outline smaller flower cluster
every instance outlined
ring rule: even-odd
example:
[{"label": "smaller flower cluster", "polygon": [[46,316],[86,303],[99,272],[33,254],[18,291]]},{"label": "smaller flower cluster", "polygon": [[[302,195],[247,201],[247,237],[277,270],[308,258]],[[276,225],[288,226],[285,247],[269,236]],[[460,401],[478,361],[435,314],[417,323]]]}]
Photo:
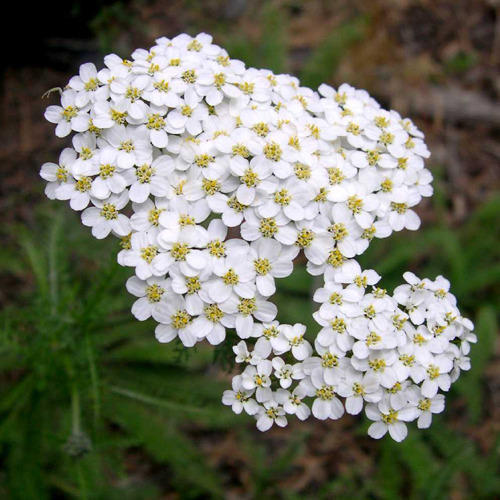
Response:
[{"label": "smaller flower cluster", "polygon": [[247,364],[242,373],[233,378],[232,390],[224,392],[223,403],[231,406],[237,414],[243,410],[257,418],[257,427],[263,432],[273,425],[286,426],[288,415],[295,415],[302,421],[312,415],[319,419],[339,419],[345,412],[356,415],[364,409],[368,419],[373,421],[368,430],[370,436],[378,439],[388,432],[395,441],[402,441],[407,435],[406,422],[417,420],[418,428],[429,428],[433,414],[443,411],[445,397],[438,391],[447,392],[462,370],[468,370],[470,343],[476,342],[471,321],[461,316],[456,306],[455,297],[449,293],[449,282],[440,275],[435,281],[421,280],[411,273],[404,273],[405,284],[396,288],[392,297],[376,285],[380,278],[374,270],[362,271],[356,261],[350,261],[336,272],[326,271],[324,286],[315,291],[314,300],[322,305],[313,316],[322,327],[314,342],[315,354],[305,336],[305,325],[279,325],[275,322],[256,328],[253,335],[257,340],[252,351],[243,340],[234,348],[236,362]]}]

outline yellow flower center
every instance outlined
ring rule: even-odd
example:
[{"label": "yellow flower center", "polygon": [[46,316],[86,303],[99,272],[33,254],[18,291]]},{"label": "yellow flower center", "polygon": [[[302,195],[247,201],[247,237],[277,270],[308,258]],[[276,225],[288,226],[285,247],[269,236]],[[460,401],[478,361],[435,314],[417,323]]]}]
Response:
[{"label": "yellow flower center", "polygon": [[385,370],[386,366],[386,361],[383,359],[373,359],[368,362],[369,367],[374,371],[378,372],[382,372]]},{"label": "yellow flower center", "polygon": [[351,195],[348,199],[347,201],[347,205],[349,209],[354,214],[358,214],[361,212],[363,205],[363,200],[355,195]]},{"label": "yellow flower center", "polygon": [[425,399],[421,399],[418,404],[418,409],[422,411],[429,411],[431,407],[431,402],[429,398],[423,398]]},{"label": "yellow flower center", "polygon": [[335,396],[335,394],[332,386],[324,385],[322,387],[316,390],[316,395],[319,399],[324,400],[332,400]]},{"label": "yellow flower center", "polygon": [[131,101],[132,102],[134,102],[140,98],[142,94],[141,90],[135,87],[130,86],[126,89],[125,96],[125,97]]},{"label": "yellow flower center", "polygon": [[391,209],[399,214],[405,214],[408,209],[408,205],[405,203],[401,203],[391,202]]},{"label": "yellow flower center", "polygon": [[211,196],[213,195],[220,190],[221,186],[221,184],[216,180],[208,179],[203,177],[202,182],[202,188],[206,194]]},{"label": "yellow flower center", "polygon": [[96,90],[98,86],[98,82],[96,78],[90,78],[84,85],[84,89],[87,91],[94,91]]},{"label": "yellow flower center", "polygon": [[158,253],[158,249],[155,245],[151,245],[141,249],[141,258],[147,262],[149,265]]},{"label": "yellow flower center", "polygon": [[360,126],[354,123],[355,122],[350,122],[347,127],[347,132],[356,136],[360,134],[361,130],[360,131]]},{"label": "yellow flower center", "polygon": [[433,380],[437,378],[440,374],[439,366],[438,368],[436,365],[430,364],[427,369],[427,373],[428,373],[430,379]]},{"label": "yellow flower center", "polygon": [[329,255],[327,260],[328,264],[332,266],[333,267],[339,267],[344,263],[345,259],[345,258],[341,252],[337,248],[329,252]]},{"label": "yellow flower center", "polygon": [[282,150],[280,146],[280,145],[273,141],[274,142],[267,143],[264,147],[263,151],[266,158],[272,161],[276,162],[280,160],[282,155]]},{"label": "yellow flower center", "polygon": [[159,218],[160,214],[165,210],[156,208],[151,210],[150,209],[148,216],[148,221],[154,226],[158,226],[159,224]]},{"label": "yellow flower center", "polygon": [[191,51],[195,51],[198,52],[202,49],[202,45],[198,40],[194,39],[187,45],[187,50]]},{"label": "yellow flower center", "polygon": [[339,168],[335,167],[331,167],[327,169],[327,170],[329,177],[329,181],[331,185],[334,185],[339,184],[345,179],[345,175],[343,173]]},{"label": "yellow flower center", "polygon": [[195,70],[190,69],[192,70],[187,70],[182,73],[181,77],[185,83],[192,84],[196,83],[197,77]]},{"label": "yellow flower center", "polygon": [[225,284],[229,286],[233,286],[238,284],[239,282],[239,278],[234,269],[230,268],[222,277],[222,279]]},{"label": "yellow flower center", "polygon": [[346,227],[343,223],[336,223],[334,224],[328,228],[328,231],[332,234],[332,238],[336,241],[341,241],[347,237],[349,233]]},{"label": "yellow flower center", "polygon": [[187,295],[191,295],[197,292],[201,289],[201,284],[198,276],[193,276],[195,277],[190,277],[186,279]]},{"label": "yellow flower center", "polygon": [[100,167],[100,177],[104,179],[111,177],[114,173],[116,169],[117,168],[113,165],[109,164],[101,164]]},{"label": "yellow flower center", "polygon": [[294,172],[297,178],[303,180],[309,179],[311,176],[311,168],[307,165],[300,163],[296,163],[294,166]]},{"label": "yellow flower center", "polygon": [[343,300],[342,295],[337,292],[334,292],[330,295],[329,300],[330,304],[335,305],[341,305],[343,304]]},{"label": "yellow flower center", "polygon": [[244,211],[244,210],[248,208],[248,205],[245,205],[239,202],[238,201],[234,195],[227,200],[227,205],[232,209],[240,213]]},{"label": "yellow flower center", "polygon": [[301,248],[306,248],[310,246],[314,238],[314,233],[310,230],[306,228],[303,228],[298,234],[295,244]]},{"label": "yellow flower center", "polygon": [[257,274],[262,275],[266,275],[271,269],[271,265],[268,259],[266,258],[259,258],[254,260],[254,267]]},{"label": "yellow flower center", "polygon": [[366,345],[369,346],[376,345],[377,343],[381,341],[381,336],[377,334],[374,332],[370,332],[366,339]]},{"label": "yellow flower center", "polygon": [[238,310],[242,315],[247,316],[251,314],[256,311],[257,307],[256,306],[256,302],[255,298],[245,299],[246,298],[241,298],[239,303],[238,306]]},{"label": "yellow flower center", "polygon": [[221,258],[226,256],[226,250],[225,243],[220,241],[221,240],[216,239],[211,241],[207,244],[207,248],[209,249],[210,256],[211,255],[217,258]]},{"label": "yellow flower center", "polygon": [[148,116],[148,120],[145,126],[149,129],[159,130],[164,128],[165,126],[165,120],[160,114],[156,113],[154,114],[149,114]]},{"label": "yellow flower center", "polygon": [[409,367],[413,366],[415,362],[415,356],[411,355],[403,354],[399,356],[399,360],[403,363],[404,366]]},{"label": "yellow flower center", "polygon": [[240,179],[247,187],[255,187],[260,181],[258,174],[254,172],[251,168],[247,168],[249,169],[246,169],[243,175]]},{"label": "yellow flower center", "polygon": [[143,164],[143,165],[137,168],[135,173],[137,179],[141,184],[150,182],[152,176],[155,172],[154,168],[150,165],[146,164]]},{"label": "yellow flower center", "polygon": [[341,318],[335,317],[330,323],[331,328],[335,331],[340,334],[344,333],[346,330],[346,324],[343,318]]},{"label": "yellow flower center", "polygon": [[261,137],[266,137],[270,130],[268,125],[264,122],[259,122],[252,127],[252,129],[255,133]]},{"label": "yellow flower center", "polygon": [[67,121],[71,121],[71,119],[77,115],[78,111],[79,110],[75,107],[70,105],[65,108],[64,109],[62,113],[63,118]]},{"label": "yellow flower center", "polygon": [[61,166],[57,167],[56,176],[57,181],[62,182],[67,182],[68,178],[68,171],[65,167]]},{"label": "yellow flower center", "polygon": [[190,249],[186,243],[181,243],[177,242],[172,246],[171,253],[172,257],[177,261],[185,261],[186,257],[189,253]]},{"label": "yellow flower center", "polygon": [[118,111],[114,109],[110,109],[111,119],[118,124],[122,125],[125,124],[128,113],[127,111],[121,112]]},{"label": "yellow flower center", "polygon": [[103,217],[107,220],[113,220],[117,219],[118,215],[118,212],[114,204],[109,203],[105,203],[101,209],[100,214]]},{"label": "yellow flower center", "polygon": [[160,92],[165,93],[167,93],[169,90],[169,85],[168,81],[164,80],[160,80],[162,81],[155,82],[153,83],[153,87]]},{"label": "yellow flower center", "polygon": [[338,357],[330,352],[325,352],[327,353],[323,354],[321,363],[322,367],[327,368],[332,368],[338,366]]},{"label": "yellow flower center", "polygon": [[383,132],[380,134],[379,141],[386,146],[393,143],[394,139],[394,135],[388,132]]},{"label": "yellow flower center", "polygon": [[274,194],[274,202],[282,206],[286,206],[290,204],[292,198],[287,189],[284,188]]},{"label": "yellow flower center", "polygon": [[224,315],[223,311],[219,308],[217,304],[210,304],[204,308],[204,313],[208,320],[214,323],[218,323],[224,316]]},{"label": "yellow flower center", "polygon": [[270,238],[274,236],[278,230],[278,227],[276,222],[274,218],[263,218],[260,222],[259,230],[261,234],[265,237]]},{"label": "yellow flower center", "polygon": [[236,156],[238,155],[244,157],[242,158],[247,158],[251,155],[248,149],[245,145],[241,144],[237,144],[232,147],[232,154]]},{"label": "yellow flower center", "polygon": [[191,320],[191,316],[184,310],[178,310],[178,311],[174,313],[171,317],[172,324],[173,328],[178,329],[183,329],[189,324]]},{"label": "yellow flower center", "polygon": [[121,142],[119,147],[118,149],[126,152],[129,153],[135,150],[135,147],[132,141],[131,140],[128,140]]},{"label": "yellow flower center", "polygon": [[146,287],[146,294],[147,298],[150,303],[156,303],[160,301],[162,296],[163,295],[165,291],[160,285],[156,284],[153,284]]},{"label": "yellow flower center", "polygon": [[397,421],[398,413],[398,412],[390,408],[389,413],[381,415],[381,417],[383,422],[388,425],[395,423]]},{"label": "yellow flower center", "polygon": [[75,189],[80,192],[85,192],[91,189],[92,178],[84,176],[79,179],[75,184]]}]

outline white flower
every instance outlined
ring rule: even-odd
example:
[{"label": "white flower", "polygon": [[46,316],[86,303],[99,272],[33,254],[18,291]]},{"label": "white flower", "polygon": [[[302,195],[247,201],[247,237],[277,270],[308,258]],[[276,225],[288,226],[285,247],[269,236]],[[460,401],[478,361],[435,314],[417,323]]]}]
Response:
[{"label": "white flower", "polygon": [[58,187],[72,179],[72,166],[76,159],[76,154],[74,150],[70,148],[65,148],[60,155],[58,164],[48,162],[43,164],[40,171],[40,176],[47,181],[45,192],[46,196],[50,199],[56,199],[57,197],[56,192]]},{"label": "white flower", "polygon": [[131,202],[142,203],[148,199],[150,195],[161,197],[167,195],[167,188],[165,179],[173,170],[173,164],[171,160],[168,156],[160,156],[151,163],[146,162],[136,166],[135,171],[135,178],[131,183],[129,193]]},{"label": "white flower", "polygon": [[259,338],[258,342],[262,342],[266,345],[277,355],[281,355],[291,350],[291,346],[287,339],[280,330],[278,321],[267,322],[254,324],[253,331],[251,336]]},{"label": "white flower", "polygon": [[225,312],[229,313],[236,314],[236,331],[239,337],[245,339],[252,335],[254,325],[254,318],[262,322],[269,322],[273,320],[277,313],[277,309],[275,305],[267,301],[258,294],[251,298],[238,298],[234,293],[231,297],[220,305],[221,309]]},{"label": "white flower", "polygon": [[306,391],[302,387],[298,386],[291,393],[287,390],[282,389],[278,389],[275,394],[276,401],[282,406],[286,414],[296,415],[301,421],[306,420],[310,416],[311,412],[310,408],[301,400],[307,396]]},{"label": "white flower", "polygon": [[200,102],[201,98],[194,93],[185,94],[184,99],[181,99],[178,105],[168,113],[166,120],[166,131],[171,134],[181,134],[186,131],[193,136],[200,134],[202,130],[201,121],[205,119],[208,115],[207,106]]},{"label": "white flower", "polygon": [[241,363],[243,362],[251,364],[256,365],[261,361],[268,358],[271,352],[271,348],[270,343],[266,342],[264,338],[259,338],[255,344],[254,348],[251,352],[249,351],[245,341],[241,340],[236,346],[233,346],[233,351],[236,355],[235,359],[236,363]]},{"label": "white flower", "polygon": [[223,392],[222,403],[225,405],[231,406],[233,413],[240,414],[244,409],[247,414],[252,415],[256,414],[259,408],[258,404],[252,397],[254,390],[247,390],[242,387],[242,376],[238,375],[232,378],[232,390],[227,390]]},{"label": "white flower", "polygon": [[245,253],[244,248],[237,248],[229,252],[224,263],[215,270],[216,277],[211,282],[209,286],[208,292],[212,300],[218,303],[226,302],[233,294],[246,299],[252,299],[255,295],[255,271],[251,263],[244,257]]},{"label": "white flower", "polygon": [[135,127],[120,125],[116,125],[106,130],[104,137],[111,147],[116,150],[116,163],[119,168],[124,169],[130,168],[136,165],[142,165],[152,162],[152,154],[147,135],[146,129],[139,127]]},{"label": "white flower", "polygon": [[175,108],[179,106],[182,102],[179,96],[184,92],[186,85],[181,78],[177,78],[173,77],[172,68],[167,68],[162,71],[156,72],[151,83],[143,92],[143,99],[150,102],[154,105],[159,107],[164,106]]},{"label": "white flower", "polygon": [[162,343],[170,342],[178,336],[182,343],[185,347],[192,347],[197,341],[197,336],[188,327],[193,319],[186,310],[185,301],[182,297],[174,294],[168,301],[161,302],[156,312],[158,324],[155,330],[155,334],[158,341]]},{"label": "white flower", "polygon": [[391,438],[398,442],[404,440],[407,435],[407,428],[405,422],[411,421],[415,419],[417,415],[415,408],[411,406],[401,410],[397,411],[390,407],[386,399],[382,399],[378,404],[370,404],[366,406],[365,411],[368,418],[373,421],[368,430],[368,434],[375,439],[379,439],[389,432]]},{"label": "white flower", "polygon": [[302,183],[295,178],[292,177],[276,185],[270,199],[258,207],[257,212],[263,217],[276,217],[280,212],[290,219],[296,221],[302,220],[306,216],[305,209],[306,205],[314,198],[313,190],[307,186],[302,185]]},{"label": "white flower", "polygon": [[294,325],[280,325],[279,330],[288,341],[291,348],[292,355],[298,360],[304,360],[312,354],[312,348],[308,341],[304,337],[306,329],[306,326],[302,324],[296,324]]},{"label": "white flower", "polygon": [[453,361],[446,355],[433,356],[425,366],[420,367],[417,383],[423,380],[422,387],[422,395],[428,398],[433,398],[437,393],[438,389],[445,391],[449,390],[451,383],[449,372],[453,369]]},{"label": "white flower", "polygon": [[340,283],[348,284],[348,288],[352,293],[356,293],[360,300],[367,286],[376,284],[380,279],[380,275],[373,270],[368,270],[362,271],[360,266],[356,261],[352,260],[344,265],[334,276],[336,281]]},{"label": "white flower", "polygon": [[262,432],[266,431],[270,429],[274,423],[280,427],[284,427],[287,425],[287,421],[284,409],[280,406],[278,402],[274,400],[270,400],[263,403],[263,407],[258,414],[257,419],[257,428]]},{"label": "white flower", "polygon": [[418,387],[414,386],[413,396],[410,401],[412,405],[416,405],[417,415],[417,427],[420,429],[429,428],[432,422],[432,414],[441,413],[445,407],[445,397],[441,394],[436,394],[434,397],[430,398],[423,396],[418,389]]},{"label": "white flower", "polygon": [[296,242],[298,233],[296,228],[291,224],[289,219],[284,216],[280,215],[276,217],[260,218],[249,210],[245,215],[246,220],[241,226],[241,236],[247,241],[254,241],[261,238],[273,238],[285,245],[290,245]]},{"label": "white flower", "polygon": [[136,276],[132,276],[127,281],[126,285],[128,292],[139,298],[134,303],[132,307],[132,313],[138,320],[142,321],[147,319],[152,316],[156,321],[158,308],[160,303],[169,300],[171,293],[170,279],[166,279],[155,277],[148,278],[146,281],[140,279]]},{"label": "white flower", "polygon": [[350,368],[345,373],[339,381],[337,389],[337,393],[341,396],[346,398],[345,405],[347,413],[355,415],[359,414],[362,410],[364,401],[371,403],[377,402],[381,399],[382,395],[380,390],[380,386],[375,378],[368,374],[363,374]]},{"label": "white flower", "polygon": [[196,247],[203,246],[199,232],[195,231],[171,230],[167,229],[162,231],[158,234],[157,241],[160,247],[165,251],[160,253],[153,263],[153,267],[155,274],[164,274],[176,263],[178,263],[180,271],[187,276],[194,276],[206,266],[206,259],[204,254],[201,250],[197,250]]},{"label": "white flower", "polygon": [[150,83],[150,77],[146,75],[141,75],[133,77],[127,76],[127,78],[115,78],[110,84],[113,100],[126,103],[125,110],[130,117],[137,122],[143,121],[146,117],[148,106],[141,98],[145,88],[147,88]]},{"label": "white flower", "polygon": [[321,369],[317,369],[312,372],[311,376],[301,381],[300,384],[307,392],[307,396],[315,396],[315,397],[312,407],[312,414],[317,418],[321,420],[329,419],[339,419],[344,413],[344,408],[340,400],[336,397],[334,387],[326,383]]},{"label": "white flower", "polygon": [[293,373],[294,369],[292,365],[285,363],[282,358],[278,357],[274,357],[272,360],[272,364],[274,371],[274,375],[279,381],[281,387],[287,389],[292,383]]},{"label": "white flower", "polygon": [[146,280],[154,275],[163,277],[164,273],[156,273],[154,263],[160,256],[156,238],[156,231],[149,232],[137,232],[133,234],[130,239],[130,248],[122,250],[118,255],[118,261],[121,265],[135,267],[135,272],[138,278],[142,280]]},{"label": "white flower", "polygon": [[97,200],[94,201],[95,207],[91,207],[87,208],[83,211],[81,216],[83,224],[92,228],[92,234],[99,239],[105,238],[111,231],[119,236],[127,236],[130,232],[130,223],[128,217],[119,212],[128,202],[128,193],[124,192],[119,195],[113,195],[105,201]]},{"label": "white flower", "polygon": [[271,383],[272,363],[268,360],[261,360],[255,365],[250,365],[246,367],[242,374],[242,386],[247,390],[251,390],[256,389],[256,398],[259,403],[271,400],[272,396]]},{"label": "white flower", "polygon": [[79,75],[72,77],[69,82],[68,86],[77,92],[75,99],[75,105],[83,109],[89,102],[96,100],[106,100],[109,95],[109,89],[105,86],[100,86],[97,74],[97,69],[93,63],[85,63],[80,66],[79,71]]},{"label": "white flower", "polygon": [[154,202],[149,199],[142,203],[132,203],[133,214],[130,219],[132,230],[139,232],[146,232],[159,227],[159,218],[162,212],[169,208],[169,204],[167,198],[156,198]]},{"label": "white flower", "polygon": [[250,252],[249,259],[253,264],[254,270],[256,274],[255,280],[257,289],[262,296],[270,296],[274,294],[276,290],[274,279],[289,276],[293,270],[293,260],[298,252],[298,248],[294,247],[284,247],[277,241],[270,239],[260,239],[250,244]]},{"label": "white flower", "polygon": [[78,124],[85,112],[76,105],[77,94],[74,90],[70,89],[64,91],[61,96],[61,106],[54,105],[47,108],[44,116],[48,121],[57,125],[55,132],[56,136],[61,137],[66,137],[74,130],[79,131]]}]

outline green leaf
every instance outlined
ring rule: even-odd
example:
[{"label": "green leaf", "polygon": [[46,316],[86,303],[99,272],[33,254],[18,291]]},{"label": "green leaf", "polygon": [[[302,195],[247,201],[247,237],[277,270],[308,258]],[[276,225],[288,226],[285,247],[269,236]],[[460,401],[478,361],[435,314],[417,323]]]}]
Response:
[{"label": "green leaf", "polygon": [[[195,498],[201,495],[222,495],[220,480],[216,473],[208,464],[206,459],[190,440],[184,435],[180,431],[171,419],[162,417],[150,409],[137,404],[135,396],[133,401],[126,402],[115,399],[110,399],[106,406],[106,414],[108,418],[119,425],[129,433],[137,437],[146,451],[154,460],[168,465],[172,470],[168,477],[175,484],[178,491],[183,491],[187,498]],[[138,401],[143,402],[142,395]]]}]

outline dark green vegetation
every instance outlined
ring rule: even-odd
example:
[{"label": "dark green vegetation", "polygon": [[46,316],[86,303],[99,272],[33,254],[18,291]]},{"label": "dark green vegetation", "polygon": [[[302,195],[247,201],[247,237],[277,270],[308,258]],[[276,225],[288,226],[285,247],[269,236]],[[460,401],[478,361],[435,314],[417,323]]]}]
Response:
[{"label": "dark green vegetation", "polygon": [[[34,209],[36,217],[21,225],[11,221],[0,228],[6,243],[0,249],[0,281],[6,304],[0,314],[0,498],[23,500],[57,498],[110,499],[203,498],[343,498],[347,499],[494,498],[500,496],[499,449],[494,419],[499,379],[491,361],[495,351],[500,270],[498,253],[500,198],[479,194],[471,209],[458,221],[452,217],[456,192],[445,167],[431,158],[430,167],[436,177],[436,192],[430,204],[419,208],[427,220],[420,231],[400,233],[374,243],[362,258],[362,266],[376,269],[383,277],[383,286],[390,290],[401,282],[402,271],[409,269],[422,276],[447,275],[464,314],[475,321],[479,343],[471,348],[472,368],[452,387],[445,412],[435,418],[431,430],[419,431],[412,425],[408,439],[399,445],[387,438],[376,442],[366,437],[367,422],[349,418],[325,424],[310,422],[263,435],[255,431],[252,418],[235,415],[219,401],[231,379],[224,370],[232,367],[230,349],[200,346],[187,351],[177,344],[159,345],[153,337],[154,323],[134,321],[129,310],[133,300],[123,286],[131,271],[115,264],[116,241],[97,241],[80,225],[78,216],[61,203],[42,201]],[[289,53],[291,30],[278,2],[268,2],[251,22],[261,24],[260,41],[255,42],[243,32],[227,35],[231,21],[218,21],[216,26],[205,26],[202,18],[190,32],[215,31],[233,55],[253,65],[298,73],[305,84],[313,85],[333,79],[354,43],[370,43],[377,21],[362,11],[337,25],[300,64]],[[311,291],[318,283],[299,266],[293,276],[281,281],[276,300],[282,321],[306,323],[313,333]],[[123,4],[115,3],[103,10],[92,24],[103,46],[112,51],[115,31],[108,30],[110,21],[132,25],[133,17]],[[442,58],[443,74],[462,75],[479,63],[479,57],[468,49]],[[184,2],[183,10],[197,14],[197,2]],[[27,202],[15,193],[13,205]],[[425,132],[433,133],[431,123],[422,123]],[[42,191],[42,181],[35,180],[37,193]],[[147,36],[145,44],[151,44],[154,35]],[[186,27],[196,24],[183,18]],[[287,2],[294,8],[302,2]]]}]

